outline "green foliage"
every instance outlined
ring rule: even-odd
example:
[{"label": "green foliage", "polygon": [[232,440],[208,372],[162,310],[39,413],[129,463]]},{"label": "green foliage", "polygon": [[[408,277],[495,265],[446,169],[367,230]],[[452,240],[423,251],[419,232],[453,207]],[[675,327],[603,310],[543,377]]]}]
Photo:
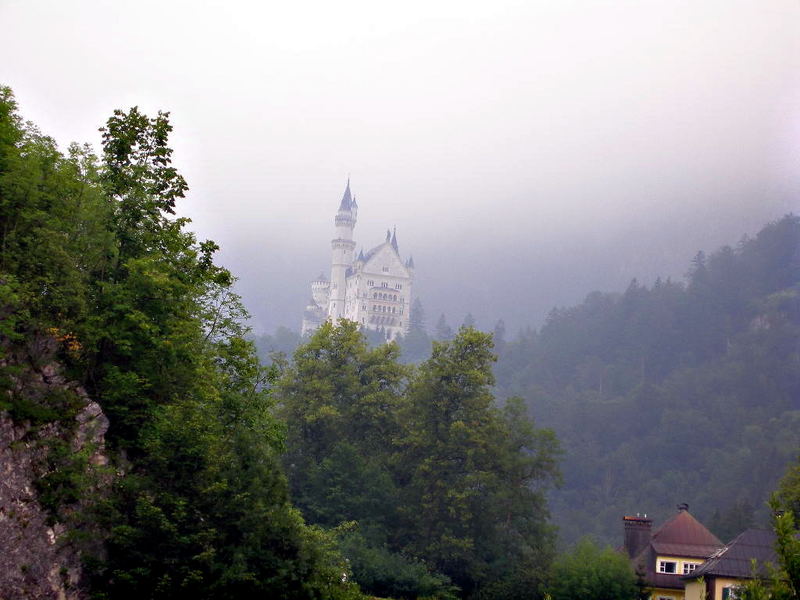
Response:
[{"label": "green foliage", "polygon": [[492,588],[502,589],[504,598],[524,597],[536,587],[538,574],[550,559],[552,537],[543,492],[558,479],[555,458],[559,449],[551,431],[534,429],[520,402],[510,402],[503,414],[495,406],[489,386],[493,385],[491,335],[464,327],[451,342],[435,342],[431,358],[421,365],[408,389],[409,404],[403,415],[404,434],[399,443],[399,462],[403,548],[412,555],[423,557],[470,595],[490,597]]},{"label": "green foliage", "polygon": [[101,160],[85,147],[72,146],[66,157],[31,125],[22,125],[9,89],[0,91],[0,345],[5,361],[0,379],[3,406],[16,420],[68,429],[81,403],[71,391],[40,396],[22,378],[21,362],[35,370],[56,358],[99,404],[111,422],[107,438],[118,475],[107,477],[113,488],[94,498],[96,481],[87,465],[90,446],[76,453],[66,439],[48,438],[49,450],[37,486],[40,501],[56,520],[66,519],[64,508],[80,499],[88,503],[75,526],[105,543],[102,554],[85,556],[91,567],[92,593],[95,598],[203,598],[260,597],[353,599],[362,597],[356,585],[347,582],[348,569],[331,534],[307,525],[290,502],[278,455],[284,444],[284,426],[273,417],[268,381],[276,375],[260,366],[252,343],[245,341],[244,309],[231,288],[233,276],[213,263],[214,242],[200,242],[184,229],[188,220],[171,217],[188,187],[171,163],[168,115],[150,118],[135,109],[115,112],[104,130]]},{"label": "green foliage", "polygon": [[[743,600],[798,600],[800,596],[800,526],[796,519],[794,509],[800,502],[800,460],[789,467],[780,482],[770,501],[770,506],[773,512],[772,522],[776,537],[776,548],[779,564],[772,567],[768,578],[756,577],[748,581],[741,587],[739,595]],[[754,564],[754,574],[756,569]]]},{"label": "green foliage", "polygon": [[27,423],[34,428],[55,421],[63,420],[67,421],[75,416],[83,403],[73,390],[65,389],[52,391],[45,395],[41,396],[34,394],[25,394],[23,390],[14,389],[7,395],[5,400],[0,401],[0,409],[8,411],[12,419],[19,423]]},{"label": "green foliage", "polygon": [[439,600],[454,600],[457,596],[458,589],[454,587],[446,576],[431,572],[422,562],[390,550],[387,546],[373,544],[359,532],[353,531],[343,535],[339,545],[343,553],[347,556],[354,578],[363,588],[380,597],[405,598],[427,598]]},{"label": "green foliage", "polygon": [[638,592],[635,573],[625,555],[615,551],[609,547],[601,549],[588,538],[584,538],[568,553],[562,554],[555,560],[546,589],[552,600],[572,600],[579,598],[590,600],[636,600]]},{"label": "green foliage", "polygon": [[557,444],[551,431],[534,429],[520,400],[509,401],[503,411],[496,407],[491,392],[491,336],[465,328],[450,342],[434,343],[432,357],[412,371],[398,363],[398,346],[386,344],[370,349],[354,323],[345,322],[336,327],[326,323],[295,353],[293,363],[286,366],[276,389],[280,414],[287,422],[287,452],[284,458],[294,499],[311,522],[331,527],[356,520],[359,531],[343,537],[342,549],[350,561],[356,581],[370,594],[407,598],[422,596],[449,597],[459,588],[461,595],[484,598],[527,598],[550,561],[554,536],[548,524],[544,493],[557,479]]},{"label": "green foliage", "polygon": [[87,500],[89,495],[93,495],[98,483],[98,472],[89,464],[89,458],[96,449],[89,444],[76,453],[69,443],[58,437],[49,437],[38,442],[47,448],[45,464],[38,467],[45,474],[34,481],[39,504],[50,513],[49,518],[51,523],[67,521],[70,517],[68,509],[75,506],[82,499]]},{"label": "green foliage", "polygon": [[398,434],[397,408],[406,371],[397,361],[398,349],[395,344],[384,344],[370,349],[355,323],[346,322],[336,328],[327,322],[295,352],[293,362],[285,371],[276,388],[280,416],[287,422],[287,450],[284,460],[292,487],[292,497],[311,522],[331,526],[350,520],[381,522],[392,518],[396,495],[387,470],[387,442]]}]

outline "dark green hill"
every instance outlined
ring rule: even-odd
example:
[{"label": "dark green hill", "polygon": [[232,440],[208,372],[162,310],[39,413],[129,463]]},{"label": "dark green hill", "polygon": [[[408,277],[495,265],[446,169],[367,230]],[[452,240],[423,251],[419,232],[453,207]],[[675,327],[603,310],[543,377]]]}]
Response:
[{"label": "dark green hill", "polygon": [[723,536],[753,518],[764,518],[764,502],[800,446],[800,218],[790,215],[763,228],[754,238],[743,240],[736,248],[724,247],[708,256],[698,252],[684,282],[658,281],[649,289],[633,281],[623,294],[592,293],[577,307],[553,310],[543,328],[506,345],[496,371],[501,395],[523,395],[539,424],[554,428],[566,452],[563,464],[565,486],[552,496],[552,507],[564,541],[571,541],[588,532],[615,544],[621,536],[620,518],[625,513],[644,512],[658,519],[669,513],[677,502],[690,502],[693,512]]}]

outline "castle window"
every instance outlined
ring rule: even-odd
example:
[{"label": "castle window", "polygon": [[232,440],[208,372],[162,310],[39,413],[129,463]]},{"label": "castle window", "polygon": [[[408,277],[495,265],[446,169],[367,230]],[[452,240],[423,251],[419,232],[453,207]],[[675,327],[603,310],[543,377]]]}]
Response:
[{"label": "castle window", "polygon": [[362,310],[366,310],[366,306],[364,303],[362,306]]},{"label": "castle window", "polygon": [[395,289],[400,290],[402,289],[402,284],[397,283],[396,285],[395,283]]},{"label": "castle window", "polygon": [[368,280],[367,285],[370,286],[374,286],[374,281],[372,280]]},{"label": "castle window", "polygon": [[388,283],[386,282],[382,282],[382,287],[386,288],[388,287]]},{"label": "castle window", "polygon": [[668,574],[677,574],[677,561],[658,560],[658,572]]},{"label": "castle window", "polygon": [[384,266],[382,269],[383,272],[389,272],[389,268],[388,266]]},{"label": "castle window", "polygon": [[373,298],[376,299],[377,299],[378,296],[377,293],[373,293]]}]

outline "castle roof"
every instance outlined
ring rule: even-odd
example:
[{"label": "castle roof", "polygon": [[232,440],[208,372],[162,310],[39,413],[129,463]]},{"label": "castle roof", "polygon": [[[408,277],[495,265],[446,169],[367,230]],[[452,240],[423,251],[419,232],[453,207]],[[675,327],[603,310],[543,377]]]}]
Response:
[{"label": "castle roof", "polygon": [[348,178],[345,190],[340,204],[339,211],[349,211],[356,205],[350,191],[350,182]]},{"label": "castle roof", "polygon": [[398,242],[397,243],[396,231],[396,227],[395,227],[392,233],[391,242],[391,244],[395,251],[399,253]]}]

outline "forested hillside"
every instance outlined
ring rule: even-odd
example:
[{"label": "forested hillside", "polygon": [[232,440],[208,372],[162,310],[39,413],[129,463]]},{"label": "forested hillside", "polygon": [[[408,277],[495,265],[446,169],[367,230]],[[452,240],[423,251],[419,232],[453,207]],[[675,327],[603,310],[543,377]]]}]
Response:
[{"label": "forested hillside", "polygon": [[[2,594],[9,598],[237,598],[358,599],[363,597],[513,599],[538,595],[554,555],[556,533],[550,524],[545,494],[558,480],[558,443],[550,430],[535,428],[520,402],[509,401],[502,410],[494,404],[492,337],[468,327],[433,348],[430,358],[415,368],[400,363],[397,344],[370,345],[354,323],[326,324],[288,358],[262,368],[242,323],[247,314],[232,288],[232,273],[214,264],[215,243],[198,241],[174,209],[189,187],[171,163],[168,114],[147,117],[136,109],[115,112],[103,130],[102,154],[74,145],[64,156],[53,141],[19,118],[11,91],[0,91],[0,351],[0,458],[18,488],[34,486],[10,499],[9,486],[0,487],[0,511],[15,522],[14,539],[3,539]],[[37,557],[31,548],[52,546],[53,556]],[[289,334],[274,342],[294,344]]]},{"label": "forested hillside", "polygon": [[[0,88],[0,411],[15,424],[2,430],[22,437],[2,440],[4,465],[28,465],[17,479],[32,480],[37,491],[25,500],[47,514],[52,544],[81,553],[85,567],[80,576],[60,565],[13,562],[29,546],[33,528],[21,522],[19,539],[3,539],[2,597],[11,598],[191,598],[271,597],[292,598],[360,598],[358,588],[346,581],[346,559],[334,549],[332,535],[307,525],[292,504],[278,457],[282,446],[281,424],[270,413],[271,401],[264,385],[270,376],[258,364],[252,345],[243,339],[242,308],[231,289],[232,274],[213,263],[214,242],[199,242],[186,229],[187,220],[174,217],[175,204],[187,192],[187,184],[171,164],[168,115],[147,116],[134,109],[114,112],[103,132],[102,156],[96,157],[88,147],[71,146],[67,155],[60,153],[53,141],[19,118],[11,91]],[[109,419],[103,452],[111,463],[91,459],[101,448],[72,444],[89,395]],[[5,519],[26,518],[4,494],[0,498]],[[14,460],[23,454],[37,460]]]},{"label": "forested hillside", "polygon": [[660,279],[649,289],[634,280],[623,294],[592,293],[577,307],[553,310],[543,327],[503,346],[496,372],[501,395],[522,395],[539,423],[554,428],[564,448],[564,487],[550,498],[563,541],[571,541],[588,532],[612,543],[620,540],[622,514],[642,512],[661,520],[682,500],[723,539],[731,538],[754,519],[766,522],[764,502],[800,446],[800,218],[790,215],[763,228],[756,236],[708,255],[698,253],[689,269],[686,283]]}]

